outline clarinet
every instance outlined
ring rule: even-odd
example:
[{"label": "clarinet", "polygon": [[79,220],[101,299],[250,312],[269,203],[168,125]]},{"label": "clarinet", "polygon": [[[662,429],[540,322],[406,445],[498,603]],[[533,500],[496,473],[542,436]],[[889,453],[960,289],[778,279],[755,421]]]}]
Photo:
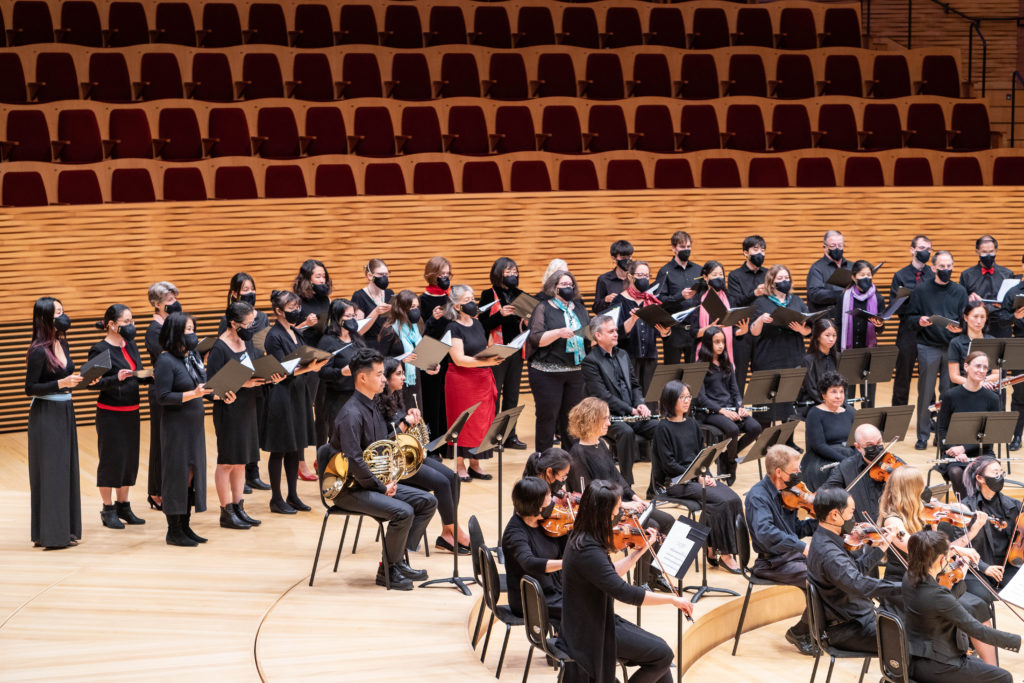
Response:
[{"label": "clarinet", "polygon": [[[767,412],[770,410],[770,406],[766,405],[761,406],[740,406],[744,409],[751,413],[756,413]],[[718,411],[713,411],[709,408],[699,406],[692,409],[696,412],[708,415],[714,414]],[[737,413],[740,408],[730,406],[726,406],[723,408]]]},{"label": "clarinet", "polygon": [[653,414],[648,416],[635,415],[623,416],[610,416],[610,421],[614,423],[618,422],[627,423],[644,422],[650,420],[662,420],[661,416],[658,414]]}]

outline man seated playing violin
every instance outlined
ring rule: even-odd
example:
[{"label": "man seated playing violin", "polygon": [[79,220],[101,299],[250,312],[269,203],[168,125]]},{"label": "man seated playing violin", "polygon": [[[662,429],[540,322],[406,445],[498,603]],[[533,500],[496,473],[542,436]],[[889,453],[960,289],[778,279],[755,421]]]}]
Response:
[{"label": "man seated playing violin", "polygon": [[[893,531],[887,529],[879,530],[872,525],[856,525],[854,498],[841,487],[825,486],[815,492],[814,513],[819,525],[811,540],[807,560],[808,580],[818,591],[824,606],[825,622],[824,627],[829,643],[837,648],[874,654],[877,649],[873,599],[890,598],[901,594],[901,584],[869,576],[883,558]],[[878,540],[866,543],[860,538],[874,529]],[[852,554],[847,549],[846,541],[855,547],[866,545]]]},{"label": "man seated playing violin", "polygon": [[[824,485],[835,486],[846,489],[870,465],[878,459],[885,449],[881,432],[873,424],[861,424],[854,432],[855,441],[854,445],[858,453],[845,458],[833,469]],[[865,473],[849,491],[853,497],[855,505],[855,523],[864,522],[864,513],[869,514],[873,520],[877,514],[879,502],[883,491],[888,472],[880,463],[875,469],[880,478],[876,479],[873,472]]]},{"label": "man seated playing violin", "polygon": [[[745,503],[745,517],[752,545],[758,555],[751,572],[761,578],[804,589],[807,575],[807,545],[801,538],[812,535],[818,523],[811,519],[799,520],[796,507],[788,508],[783,504],[781,491],[797,486],[800,482],[800,454],[795,449],[779,444],[769,448],[765,457],[766,476],[748,491]],[[800,621],[786,632],[786,639],[805,655],[814,655],[815,648],[809,633],[809,619],[806,609]]]}]

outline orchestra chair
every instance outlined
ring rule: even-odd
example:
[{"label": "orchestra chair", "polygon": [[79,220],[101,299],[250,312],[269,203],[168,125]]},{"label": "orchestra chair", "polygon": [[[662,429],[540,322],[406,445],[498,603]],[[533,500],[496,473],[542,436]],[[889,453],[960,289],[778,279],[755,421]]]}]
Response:
[{"label": "orchestra chair", "polygon": [[823,602],[817,589],[809,579],[806,584],[806,593],[808,609],[810,616],[810,633],[817,650],[811,676],[810,682],[814,683],[820,659],[823,652],[830,656],[830,663],[826,679],[826,683],[830,681],[836,659],[864,659],[863,665],[858,683],[862,683],[874,654],[840,649],[829,645],[825,631],[827,622],[825,615]]},{"label": "orchestra chair", "polygon": [[880,609],[876,614],[875,621],[879,663],[882,675],[881,683],[914,683],[909,674],[909,655],[906,634],[901,619],[896,614]]},{"label": "orchestra chair", "polygon": [[[946,476],[939,469],[939,465],[933,465],[928,471],[926,485],[935,499],[941,499],[945,502],[949,503],[949,493],[951,486]],[[931,480],[933,473],[937,473],[945,483],[934,486],[931,485]],[[939,455],[940,458],[944,456]]]},{"label": "orchestra chair", "polygon": [[534,577],[524,576],[521,581],[521,589],[526,636],[530,646],[524,672],[522,683],[527,683],[534,650],[538,649],[550,659],[557,661],[559,672],[557,682],[562,683],[565,671],[565,664],[574,661],[566,652],[557,637],[551,637],[552,629],[549,621],[548,610],[540,584]]},{"label": "orchestra chair", "polygon": [[506,630],[496,670],[495,677],[499,679],[512,627],[526,624],[524,618],[514,615],[507,604],[497,604],[500,597],[500,586],[498,572],[494,555],[485,547],[480,547],[477,554],[480,562],[483,593],[483,599],[491,613],[481,653],[480,661],[484,663],[494,622],[496,618],[506,626]]},{"label": "orchestra chair", "polygon": [[749,532],[743,514],[737,514],[734,522],[737,550],[737,560],[743,576],[747,582],[747,588],[738,622],[732,652],[732,656],[736,655],[752,592],[753,586],[787,585],[755,576],[750,568],[751,550]]},{"label": "orchestra chair", "polygon": [[[470,537],[471,559],[474,580],[478,586],[483,586],[483,581],[478,553],[480,548],[485,548],[489,551],[495,550],[486,546],[480,524],[475,515],[471,515],[468,521],[468,532]],[[480,604],[475,627],[472,633],[475,638],[479,632],[482,623],[483,613],[487,603],[482,600]],[[507,592],[507,578],[505,574],[499,574],[499,584],[501,593]]]}]

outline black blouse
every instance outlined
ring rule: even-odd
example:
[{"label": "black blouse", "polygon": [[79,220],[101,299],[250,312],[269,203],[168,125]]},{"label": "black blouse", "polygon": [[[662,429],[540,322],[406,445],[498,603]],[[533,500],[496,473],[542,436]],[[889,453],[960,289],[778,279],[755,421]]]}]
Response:
[{"label": "black blouse", "polygon": [[700,435],[696,420],[689,418],[679,422],[663,420],[657,424],[654,435],[654,448],[652,454],[652,480],[659,486],[664,486],[669,479],[684,474],[700,451]]},{"label": "black blouse", "polygon": [[509,606],[515,615],[522,615],[522,603],[520,583],[523,576],[530,576],[538,580],[544,593],[546,602],[560,601],[562,592],[562,572],[546,572],[547,561],[561,559],[564,547],[564,538],[555,538],[548,536],[541,528],[528,526],[518,514],[513,514],[505,528],[501,541],[501,546],[504,554],[507,577]]},{"label": "black blouse", "polygon": [[[948,362],[956,364],[960,369],[961,376],[964,374],[963,365],[967,355],[969,355],[971,348],[972,340],[966,332],[953,337],[948,346]],[[992,335],[984,334],[983,339],[992,339]]]},{"label": "black blouse", "polygon": [[465,326],[457,321],[450,321],[447,329],[451,334],[452,338],[460,338],[463,342],[463,352],[468,356],[473,356],[488,347],[487,336],[480,321],[474,318],[469,326]]},{"label": "black blouse", "polygon": [[305,344],[315,347],[324,333],[328,311],[330,303],[330,299],[328,295],[320,296],[315,295],[309,299],[301,298],[301,310],[304,318],[314,313],[318,319],[316,324],[295,332],[304,340]]},{"label": "black blouse", "polygon": [[598,444],[589,446],[578,443],[569,451],[570,461],[570,472],[567,481],[567,487],[570,492],[582,493],[592,480],[598,479],[611,481],[617,483],[623,490],[622,499],[627,502],[632,500],[635,494],[618,469],[607,446],[603,440],[599,440]]},{"label": "black blouse", "polygon": [[[142,363],[139,350],[135,342],[126,340],[125,347],[115,346],[104,340],[99,340],[90,350],[88,356],[89,360],[109,350],[111,362],[111,368],[94,384],[89,387],[100,392],[96,402],[105,406],[122,407],[137,407],[139,403],[139,390],[140,380],[135,377],[130,377],[122,382],[118,380],[118,371],[124,369],[131,369],[138,370],[142,368]],[[126,352],[136,367],[131,368],[125,356]]]},{"label": "black blouse", "polygon": [[[942,396],[942,402],[936,422],[936,432],[940,444],[949,447],[957,444],[946,443],[946,437],[951,418],[955,413],[994,412],[1003,410],[998,394],[986,388],[982,387],[976,391],[971,391],[964,385],[955,385]],[[964,443],[965,452],[968,457],[973,457],[979,454],[979,447],[977,443]],[[993,450],[992,444],[985,444],[983,450],[984,454],[991,454]]]},{"label": "black blouse", "polygon": [[[379,304],[372,299],[363,288],[353,292],[351,299],[352,303],[368,317]],[[369,328],[363,331],[364,337],[371,340],[377,340],[383,327],[385,316],[380,315]],[[394,296],[394,292],[390,289],[386,289],[384,295],[384,303],[390,303]]]},{"label": "black blouse", "polygon": [[743,404],[734,369],[726,372],[719,365],[711,363],[707,372],[704,377],[703,386],[697,397],[697,405],[710,411],[710,414],[715,414],[722,408],[728,408],[735,409]]},{"label": "black blouse", "polygon": [[419,297],[421,316],[424,325],[423,334],[439,340],[444,334],[450,321],[443,316],[435,319],[433,316],[433,312],[436,307],[444,308],[449,303],[449,299],[447,295],[435,295],[424,292]]},{"label": "black blouse", "polygon": [[144,341],[149,357],[151,367],[155,366],[156,361],[163,350],[159,340],[161,330],[163,323],[153,319],[147,328]]},{"label": "black blouse", "polygon": [[826,374],[838,372],[835,353],[825,355],[816,349],[804,354],[803,365],[807,370],[798,400],[802,402],[812,401],[816,404],[820,404],[823,400],[818,388],[820,381]]},{"label": "black blouse", "polygon": [[[530,360],[566,367],[579,367],[572,354],[566,350],[566,339],[557,339],[547,346],[540,346],[539,342],[545,332],[566,327],[564,313],[549,301],[544,301],[537,306],[530,320],[529,351]],[[573,309],[582,327],[586,327],[589,323],[589,316],[584,305],[576,299],[573,303]],[[590,345],[584,341],[584,354]]]},{"label": "black blouse", "polygon": [[318,345],[319,349],[333,353],[339,349],[344,349],[336,354],[318,373],[320,378],[325,381],[327,390],[344,393],[350,393],[354,391],[354,379],[351,375],[347,376],[342,374],[342,370],[347,366],[357,351],[366,345],[358,334],[350,333],[353,342],[343,342],[338,336],[331,334],[323,334]]},{"label": "black blouse", "polygon": [[[799,367],[805,352],[805,345],[803,336],[787,327],[783,328],[773,324],[762,324],[761,333],[755,337],[751,366],[751,370],[782,369]],[[765,295],[755,299],[756,317],[764,313],[771,314],[778,306]],[[807,307],[798,296],[790,295],[786,307],[807,314]]]},{"label": "black blouse", "polygon": [[632,311],[640,306],[640,304],[620,293],[613,301],[608,308],[620,306],[619,323],[618,329],[620,338],[620,344],[632,358],[649,359],[658,359],[657,339],[660,335],[656,329],[642,320],[637,319],[630,332],[626,333],[624,322],[628,320]]},{"label": "black blouse", "polygon": [[66,365],[62,368],[53,369],[48,366],[46,352],[42,346],[36,348],[28,354],[25,384],[25,391],[28,396],[43,396],[56,393],[71,393],[71,388],[58,388],[58,381],[74,373],[75,365],[71,357],[68,344],[66,339],[60,339],[60,343],[66,358]]},{"label": "black blouse", "polygon": [[479,317],[484,329],[488,334],[500,327],[502,335],[502,342],[506,344],[516,337],[522,330],[523,319],[517,315],[503,316],[500,312],[500,308],[506,305],[510,305],[522,292],[518,288],[492,287],[482,291],[479,306],[482,307],[496,300],[499,301]]}]

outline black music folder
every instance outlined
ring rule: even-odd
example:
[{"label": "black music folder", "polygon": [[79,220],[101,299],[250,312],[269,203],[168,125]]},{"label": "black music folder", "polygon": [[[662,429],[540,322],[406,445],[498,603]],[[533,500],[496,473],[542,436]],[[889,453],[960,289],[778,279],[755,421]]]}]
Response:
[{"label": "black music folder", "polygon": [[779,327],[787,328],[791,322],[802,324],[812,325],[815,321],[827,315],[829,311],[828,309],[812,313],[802,313],[799,311],[785,307],[777,306],[775,310],[771,313],[772,320],[772,324]]},{"label": "black music folder", "polygon": [[713,293],[704,299],[702,305],[708,313],[709,320],[714,321],[718,321],[719,326],[727,327],[738,324],[742,320],[749,320],[756,317],[756,310],[753,306],[729,308]]},{"label": "black music folder", "polygon": [[211,378],[206,382],[205,388],[213,390],[213,395],[223,399],[228,392],[237,392],[255,373],[253,369],[248,368],[236,359],[232,358]]},{"label": "black music folder", "polygon": [[113,367],[109,350],[104,351],[88,361],[82,366],[79,372],[83,379],[79,386],[87,386],[93,381],[103,376],[103,375]]},{"label": "black music folder", "polygon": [[266,354],[253,361],[254,376],[263,379],[269,380],[273,374],[279,374],[283,376],[287,376],[291,373],[271,354]]}]

